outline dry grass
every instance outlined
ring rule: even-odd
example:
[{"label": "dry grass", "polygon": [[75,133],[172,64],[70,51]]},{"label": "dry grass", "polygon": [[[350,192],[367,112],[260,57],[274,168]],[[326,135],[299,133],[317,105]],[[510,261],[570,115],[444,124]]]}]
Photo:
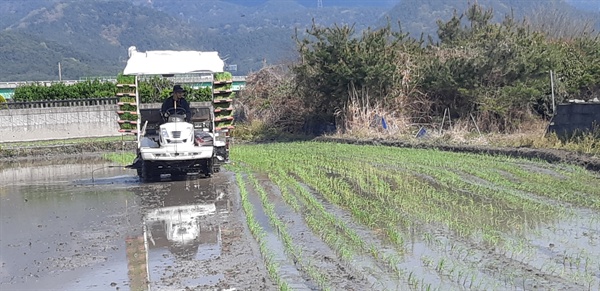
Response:
[{"label": "dry grass", "polygon": [[[344,121],[349,130],[339,132],[334,135],[338,137],[373,138],[440,144],[465,145],[503,147],[521,147],[543,149],[555,149],[566,150],[585,154],[600,155],[600,142],[597,137],[598,133],[590,133],[567,140],[562,140],[555,134],[546,134],[548,121],[542,120],[534,120],[521,127],[520,129],[510,133],[482,132],[478,131],[479,126],[471,119],[452,120],[451,127],[447,118],[441,131],[441,124],[414,125],[407,122],[408,118],[402,117],[389,119],[389,130],[383,130],[380,124],[374,127],[373,116],[394,116],[392,112],[384,110],[378,106],[370,107],[359,107],[357,103],[350,103],[348,110],[350,112],[349,119]],[[415,135],[422,126],[427,132],[426,137],[416,139]]]},{"label": "dry grass", "polygon": [[336,115],[338,127],[338,132],[339,136],[370,137],[382,138],[396,136],[408,133],[410,129],[410,120],[400,112],[393,110],[379,102],[371,102],[367,93],[358,93],[355,89],[350,97],[349,101],[343,109],[338,111]]}]

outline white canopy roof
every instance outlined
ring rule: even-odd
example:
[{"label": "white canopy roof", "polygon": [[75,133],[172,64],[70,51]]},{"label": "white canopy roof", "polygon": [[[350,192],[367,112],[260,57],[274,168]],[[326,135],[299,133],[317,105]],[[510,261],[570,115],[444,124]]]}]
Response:
[{"label": "white canopy roof", "polygon": [[220,72],[224,72],[224,61],[218,56],[218,52],[214,51],[209,51],[205,52],[199,51],[173,51],[169,50],[155,51],[138,52],[135,46],[129,47],[129,58],[123,73],[125,75],[146,75],[169,74],[181,74],[206,72],[211,73]]}]

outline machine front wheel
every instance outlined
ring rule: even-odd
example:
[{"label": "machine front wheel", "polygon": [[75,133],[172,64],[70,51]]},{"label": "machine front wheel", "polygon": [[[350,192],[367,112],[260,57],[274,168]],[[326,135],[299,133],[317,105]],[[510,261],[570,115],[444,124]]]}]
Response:
[{"label": "machine front wheel", "polygon": [[155,173],[151,163],[148,163],[144,161],[142,164],[141,170],[139,170],[141,173],[140,178],[142,182],[152,182],[160,179],[160,173]]}]

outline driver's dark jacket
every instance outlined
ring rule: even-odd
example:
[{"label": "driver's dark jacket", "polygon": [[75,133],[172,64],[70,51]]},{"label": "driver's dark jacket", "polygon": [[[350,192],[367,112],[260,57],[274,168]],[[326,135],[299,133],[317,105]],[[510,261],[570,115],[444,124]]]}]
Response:
[{"label": "driver's dark jacket", "polygon": [[[185,110],[186,114],[186,119],[188,122],[190,121],[192,116],[191,111],[189,104],[185,99],[181,98],[178,98],[180,99],[176,102],[177,108],[182,108]],[[175,108],[174,100],[172,96],[171,96],[164,101],[161,108],[161,112],[164,114],[165,113],[171,108]]]}]

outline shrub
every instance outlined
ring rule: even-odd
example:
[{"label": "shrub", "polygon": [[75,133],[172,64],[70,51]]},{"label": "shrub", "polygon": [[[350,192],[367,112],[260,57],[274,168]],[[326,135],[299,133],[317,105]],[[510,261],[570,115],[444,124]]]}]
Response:
[{"label": "shrub", "polygon": [[9,105],[5,104],[7,102],[3,95],[0,94],[0,109],[7,109]]},{"label": "shrub", "polygon": [[34,83],[17,87],[14,94],[13,99],[14,101],[23,102],[31,101],[52,100],[84,99],[114,97],[117,91],[117,87],[114,83],[95,80],[91,81],[87,81],[79,82],[73,85],[67,85],[63,83],[54,83],[49,86],[39,83]]}]

